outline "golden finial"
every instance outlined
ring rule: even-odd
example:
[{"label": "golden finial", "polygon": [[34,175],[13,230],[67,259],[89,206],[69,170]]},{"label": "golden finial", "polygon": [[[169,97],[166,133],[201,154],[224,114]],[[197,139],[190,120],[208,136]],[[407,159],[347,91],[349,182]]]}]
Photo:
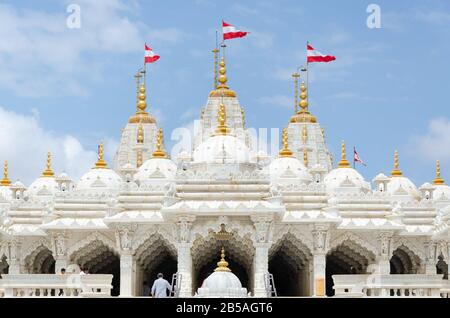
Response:
[{"label": "golden finial", "polygon": [[228,264],[229,264],[225,259],[225,251],[224,247],[222,247],[221,252],[221,260],[217,263],[218,267],[213,271],[218,272],[231,272],[231,269],[228,268]]},{"label": "golden finial", "polygon": [[298,79],[300,78],[300,74],[297,72],[296,72],[292,74],[292,76],[294,79],[294,108],[296,114],[298,111]]},{"label": "golden finial", "polygon": [[304,125],[302,129],[302,140],[303,144],[306,144],[308,137],[308,131],[306,125]]},{"label": "golden finial", "polygon": [[338,164],[338,167],[341,168],[349,168],[350,166],[350,165],[346,158],[346,152],[345,143],[346,142],[342,141],[341,150],[341,159]]},{"label": "golden finial", "polygon": [[155,119],[150,115],[146,111],[147,106],[146,97],[146,90],[145,83],[139,83],[142,76],[141,73],[144,72],[140,70],[135,76],[137,84],[137,97],[136,114],[130,117],[129,123],[156,123]]},{"label": "golden finial", "polygon": [[106,161],[104,159],[104,146],[102,142],[98,147],[98,159],[96,163],[95,164],[94,169],[108,169]]},{"label": "golden finial", "polygon": [[219,106],[218,113],[218,126],[216,129],[215,134],[218,135],[227,135],[230,131],[230,130],[226,124],[226,111],[225,106],[222,102]]},{"label": "golden finial", "polygon": [[43,172],[42,176],[45,177],[54,177],[54,173],[51,166],[51,161],[52,159],[51,154],[49,151],[47,154],[47,159],[46,168]]},{"label": "golden finial", "polygon": [[214,55],[214,82],[213,89],[217,89],[218,81],[218,56],[219,50],[216,48],[215,47],[212,51]]},{"label": "golden finial", "polygon": [[226,67],[224,58],[222,58],[219,64],[219,72],[218,83],[219,83],[216,88],[210,93],[210,97],[236,97],[236,93],[234,91],[230,90],[228,84],[227,86],[227,82]]},{"label": "golden finial", "polygon": [[441,177],[440,165],[440,161],[438,159],[436,162],[436,177],[433,181],[434,184],[437,185],[444,185],[445,183],[445,182]]},{"label": "golden finial", "polygon": [[159,128],[157,133],[156,148],[152,155],[153,158],[167,158],[167,156],[166,152],[162,149],[163,145],[163,132],[162,128]]},{"label": "golden finial", "polygon": [[303,154],[303,158],[305,167],[308,167],[309,162],[308,161],[308,151],[305,149],[304,148]]},{"label": "golden finial", "polygon": [[139,150],[138,149],[137,154],[136,164],[137,168],[138,168],[142,166],[143,160],[142,152],[143,151]]},{"label": "golden finial", "polygon": [[11,181],[9,180],[8,173],[8,161],[5,161],[4,165],[4,169],[3,178],[4,179],[0,180],[0,186],[9,186],[11,185]]},{"label": "golden finial", "polygon": [[307,89],[304,82],[301,83],[300,89],[301,93],[300,94],[300,101],[299,105],[301,109],[293,116],[291,117],[290,121],[291,123],[300,122],[305,122],[316,123],[317,121],[316,117],[311,114],[308,109],[308,96]]},{"label": "golden finial", "polygon": [[398,152],[399,151],[395,150],[394,155],[394,168],[391,172],[391,177],[395,177],[402,176],[402,173],[400,169],[399,170],[399,165]]},{"label": "golden finial", "polygon": [[288,133],[287,128],[283,128],[282,137],[283,148],[281,149],[279,153],[279,157],[291,157],[293,156],[293,152],[289,149],[288,140]]},{"label": "golden finial", "polygon": [[142,124],[140,123],[138,127],[137,136],[137,143],[144,143],[144,133]]}]

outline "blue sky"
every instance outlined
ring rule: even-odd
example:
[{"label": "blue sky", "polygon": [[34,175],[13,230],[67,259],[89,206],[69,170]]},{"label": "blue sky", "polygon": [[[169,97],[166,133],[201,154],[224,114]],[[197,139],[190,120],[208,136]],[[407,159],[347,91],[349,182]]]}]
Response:
[{"label": "blue sky", "polygon": [[[308,39],[319,51],[336,55],[337,61],[325,65],[313,64],[310,69],[310,109],[325,129],[329,148],[338,157],[341,140],[345,140],[350,150],[354,144],[369,167],[358,169],[370,181],[378,172],[390,173],[395,148],[399,150],[401,170],[418,185],[433,179],[435,160],[441,159],[443,177],[450,180],[450,113],[448,102],[450,60],[450,2],[445,0],[409,1],[275,1],[214,1],[210,0],[126,1],[119,0],[73,1],[0,1],[0,121],[0,160],[10,160],[12,178],[28,182],[39,175],[43,167],[47,148],[54,152],[56,170],[67,170],[77,177],[93,163],[98,140],[106,140],[110,159],[127,119],[135,110],[135,84],[133,76],[142,63],[144,41],[148,42],[162,58],[150,68],[148,100],[150,111],[167,133],[166,143],[170,146],[170,132],[177,127],[188,125],[197,118],[212,86],[212,49],[215,43],[215,32],[222,19],[252,33],[247,38],[230,41],[227,50],[227,67],[230,86],[237,91],[240,103],[245,107],[248,127],[284,127],[293,113],[293,86],[290,74],[305,61],[305,44]],[[72,2],[81,7],[81,29],[66,28],[67,7]],[[381,7],[381,29],[368,29],[366,7],[373,2]]]}]

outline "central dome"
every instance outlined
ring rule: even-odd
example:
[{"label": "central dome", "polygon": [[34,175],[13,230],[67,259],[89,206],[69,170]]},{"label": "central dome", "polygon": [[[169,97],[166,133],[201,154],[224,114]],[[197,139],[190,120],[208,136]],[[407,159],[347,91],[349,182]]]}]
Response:
[{"label": "central dome", "polygon": [[250,152],[247,146],[239,139],[231,135],[214,135],[201,144],[194,150],[193,157],[193,161],[199,163],[203,162],[208,163],[242,163],[250,161]]}]

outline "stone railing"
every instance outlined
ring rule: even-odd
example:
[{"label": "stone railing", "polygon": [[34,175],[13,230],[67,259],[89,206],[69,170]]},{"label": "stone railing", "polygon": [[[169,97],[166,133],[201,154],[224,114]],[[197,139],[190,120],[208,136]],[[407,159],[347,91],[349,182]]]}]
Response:
[{"label": "stone railing", "polygon": [[441,297],[444,298],[450,298],[450,280],[444,280],[444,285],[442,289],[441,287]]},{"label": "stone railing", "polygon": [[371,274],[363,274],[359,275],[333,275],[334,287],[336,297],[434,297],[436,298],[443,297],[443,292],[445,287],[449,288],[447,291],[450,291],[450,287],[447,281],[442,279],[442,275],[410,274],[393,274],[389,275]]},{"label": "stone railing", "polygon": [[69,274],[65,275],[51,274],[16,274],[12,275],[4,274],[0,280],[0,297],[109,297],[111,293],[113,276],[109,274],[97,274],[87,275]]}]

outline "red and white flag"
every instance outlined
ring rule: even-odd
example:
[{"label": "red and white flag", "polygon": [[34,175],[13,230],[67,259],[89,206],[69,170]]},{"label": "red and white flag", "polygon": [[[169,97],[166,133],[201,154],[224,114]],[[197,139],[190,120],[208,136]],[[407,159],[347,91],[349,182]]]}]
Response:
[{"label": "red and white flag", "polygon": [[159,55],[155,54],[151,48],[145,44],[145,51],[144,64],[151,63],[153,63],[157,61],[160,57]]},{"label": "red and white flag", "polygon": [[325,55],[314,49],[311,45],[307,44],[307,61],[308,63],[317,62],[328,62],[336,60],[336,57],[331,55]]},{"label": "red and white flag", "polygon": [[366,165],[359,156],[357,152],[355,146],[354,149],[354,160],[352,161],[357,162],[365,166],[366,166]]},{"label": "red and white flag", "polygon": [[223,36],[223,40],[227,40],[237,38],[245,37],[249,32],[247,32],[241,31],[237,29],[234,26],[223,21],[222,20]]}]

